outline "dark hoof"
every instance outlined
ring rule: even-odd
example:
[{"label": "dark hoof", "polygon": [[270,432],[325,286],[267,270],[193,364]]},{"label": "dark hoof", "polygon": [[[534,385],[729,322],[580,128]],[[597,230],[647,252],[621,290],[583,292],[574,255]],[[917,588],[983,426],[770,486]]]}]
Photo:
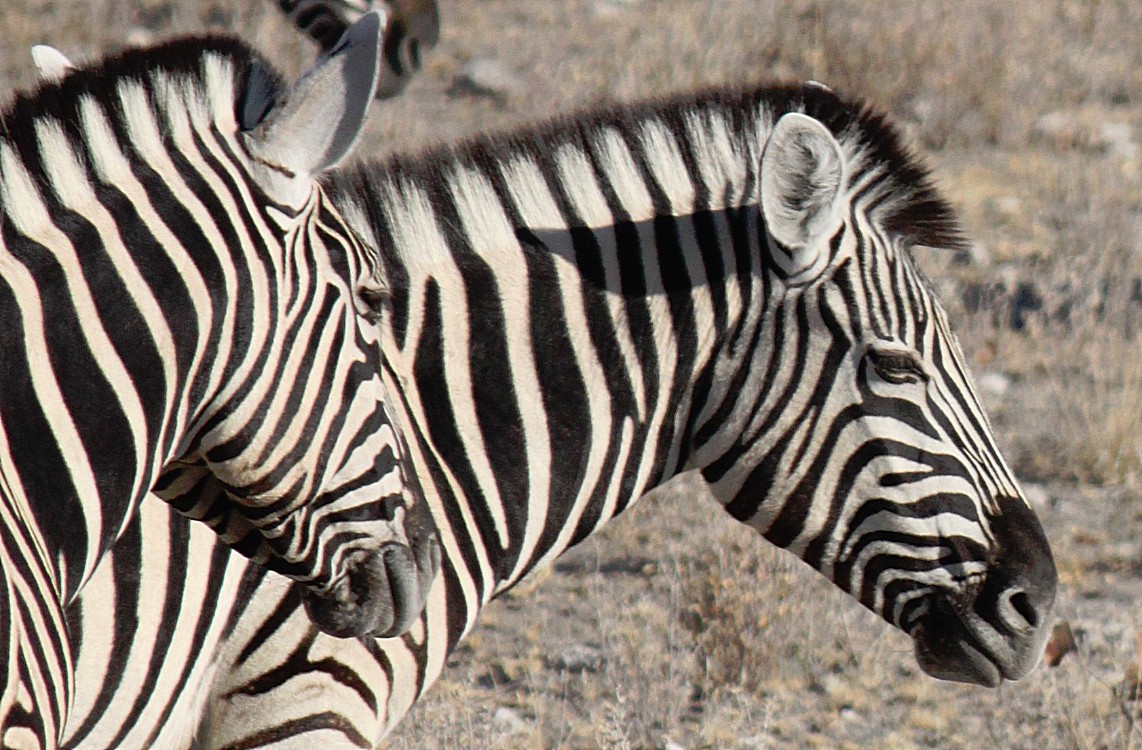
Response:
[{"label": "dark hoof", "polygon": [[341,638],[369,636],[386,638],[403,635],[419,617],[424,608],[429,590],[440,568],[440,550],[434,535],[420,541],[415,552],[404,544],[390,543],[375,552],[362,552],[349,562],[347,577],[327,596],[303,589],[304,602],[308,614],[317,627],[325,633]]}]

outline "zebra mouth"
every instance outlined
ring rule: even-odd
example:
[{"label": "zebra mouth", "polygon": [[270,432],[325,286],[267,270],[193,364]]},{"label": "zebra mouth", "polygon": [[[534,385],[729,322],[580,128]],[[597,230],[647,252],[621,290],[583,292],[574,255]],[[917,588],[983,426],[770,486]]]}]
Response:
[{"label": "zebra mouth", "polygon": [[912,627],[909,633],[913,640],[916,660],[923,671],[934,678],[996,688],[1005,678],[1012,679],[1017,677],[1005,675],[999,663],[990,657],[986,648],[954,613],[940,612],[925,615]]},{"label": "zebra mouth", "polygon": [[929,609],[906,629],[913,639],[916,659],[922,670],[934,678],[996,688],[1005,680],[1018,680],[1030,672],[1038,663],[1050,632],[1052,620],[1053,590],[1049,605],[1036,614],[1019,605],[1018,599],[1023,593],[1022,589],[998,588],[986,585],[974,596],[968,596],[966,601],[941,595],[934,596]]},{"label": "zebra mouth", "polygon": [[994,537],[993,554],[985,573],[961,581],[955,589],[930,591],[914,619],[902,627],[914,640],[917,661],[924,671],[936,678],[993,687],[1005,680],[1017,680],[1028,674],[1039,662],[1054,623],[1057,574],[1047,539],[1029,506],[1019,497],[1001,496],[996,499],[1000,512],[989,519]]},{"label": "zebra mouth", "polygon": [[327,634],[342,638],[368,636],[381,638],[394,637],[405,633],[420,615],[425,606],[429,590],[440,568],[441,556],[437,539],[433,535],[422,540],[415,550],[403,544],[390,543],[375,551],[360,553],[350,560],[348,574],[334,591],[325,595],[303,589],[303,599],[308,615],[317,627]]}]

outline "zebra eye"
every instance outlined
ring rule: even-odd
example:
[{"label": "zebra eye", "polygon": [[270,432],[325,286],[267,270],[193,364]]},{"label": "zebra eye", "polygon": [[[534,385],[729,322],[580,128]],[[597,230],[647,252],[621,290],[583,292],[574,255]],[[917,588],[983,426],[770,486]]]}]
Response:
[{"label": "zebra eye", "polygon": [[897,384],[926,382],[929,377],[918,354],[913,351],[905,349],[889,349],[873,347],[869,349],[866,355],[873,368],[880,377],[887,382]]},{"label": "zebra eye", "polygon": [[361,313],[373,323],[377,323],[383,315],[389,299],[389,294],[387,289],[383,287],[377,287],[359,286],[356,291],[356,295],[362,306]]}]

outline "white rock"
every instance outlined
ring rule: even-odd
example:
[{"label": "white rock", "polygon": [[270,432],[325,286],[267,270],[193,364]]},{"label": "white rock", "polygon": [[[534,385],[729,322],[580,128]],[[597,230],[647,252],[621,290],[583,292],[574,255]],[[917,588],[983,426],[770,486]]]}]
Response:
[{"label": "white rock", "polygon": [[1106,122],[1101,125],[1098,139],[1099,145],[1103,146],[1112,154],[1123,159],[1133,159],[1139,151],[1139,146],[1134,140],[1134,133],[1133,128],[1129,123],[1119,122]]},{"label": "white rock", "polygon": [[1060,148],[1072,147],[1078,145],[1082,139],[1082,128],[1078,119],[1072,112],[1056,111],[1042,115],[1031,125],[1031,135],[1036,139],[1049,142]]},{"label": "white rock", "polygon": [[966,250],[957,253],[954,262],[959,265],[965,265],[981,267],[989,267],[992,263],[993,257],[990,250],[985,244],[978,242],[972,242]]},{"label": "white rock", "polygon": [[150,30],[141,26],[134,26],[127,31],[125,37],[126,45],[136,47],[148,46],[154,43],[155,39],[154,33]]},{"label": "white rock", "polygon": [[588,645],[572,645],[562,650],[551,665],[558,671],[564,671],[573,673],[596,672],[603,666],[603,654],[599,649]]},{"label": "white rock", "polygon": [[600,0],[594,4],[593,9],[596,17],[604,19],[616,17],[631,9],[637,4],[638,0]]},{"label": "white rock", "polygon": [[502,99],[524,88],[523,80],[498,60],[490,58],[471,61],[462,67],[455,77],[452,86],[453,93]]},{"label": "white rock", "polygon": [[492,724],[494,729],[501,734],[506,735],[514,735],[525,731],[529,728],[527,721],[512,709],[505,707],[501,707],[496,710],[492,718]]},{"label": "white rock", "polygon": [[992,371],[986,371],[980,374],[977,383],[981,391],[987,394],[998,397],[1003,397],[1009,391],[1011,384],[1010,378],[998,372]]},{"label": "white rock", "polygon": [[995,198],[994,203],[995,210],[1002,216],[1009,219],[1017,218],[1023,211],[1022,201],[1016,196],[1012,195],[1003,195]]},{"label": "white rock", "polygon": [[1026,498],[1031,507],[1036,510],[1042,510],[1048,508],[1051,504],[1051,499],[1050,494],[1046,487],[1037,483],[1029,483],[1025,482],[1021,485]]}]

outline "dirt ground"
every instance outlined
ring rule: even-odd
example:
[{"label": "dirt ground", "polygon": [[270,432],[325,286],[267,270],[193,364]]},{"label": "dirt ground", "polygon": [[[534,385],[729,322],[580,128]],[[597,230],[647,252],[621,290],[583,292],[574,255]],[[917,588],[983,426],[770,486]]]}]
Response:
[{"label": "dirt ground", "polygon": [[[1058,615],[1073,631],[1078,650],[1020,682],[989,690],[936,682],[918,672],[908,642],[803,566],[739,528],[684,478],[642,502],[633,512],[491,607],[435,688],[386,745],[391,748],[953,748],[1142,749],[1142,714],[1123,679],[1142,646],[1142,363],[1138,330],[1142,317],[1142,44],[1142,4],[1130,0],[907,1],[886,0],[444,0],[442,41],[404,96],[377,107],[362,154],[412,148],[487,129],[500,129],[606,98],[628,99],[716,82],[775,78],[813,79],[876,103],[891,114],[933,167],[938,184],[959,209],[974,248],[962,254],[924,253],[927,270],[955,318],[1001,443],[1026,485],[1054,546],[1062,580]],[[253,39],[278,65],[295,74],[311,61],[315,50],[285,27],[269,0],[10,0],[0,8],[0,70],[11,88],[32,80],[28,45],[49,42],[78,59],[167,33],[227,28]]]}]

